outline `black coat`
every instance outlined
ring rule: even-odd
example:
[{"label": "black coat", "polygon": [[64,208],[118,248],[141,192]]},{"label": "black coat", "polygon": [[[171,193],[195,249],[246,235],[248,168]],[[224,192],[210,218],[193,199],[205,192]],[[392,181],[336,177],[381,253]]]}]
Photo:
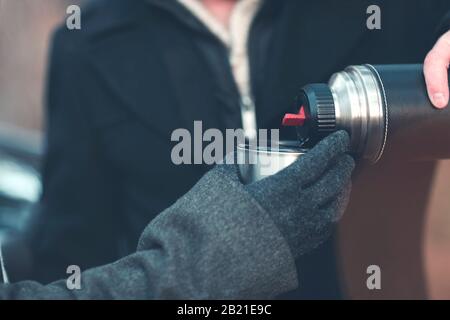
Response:
[{"label": "black coat", "polygon": [[[54,35],[50,64],[48,94],[48,117],[47,150],[43,174],[44,190],[34,224],[29,235],[35,262],[33,278],[45,282],[65,275],[65,268],[72,263],[84,269],[110,262],[135,250],[139,236],[149,221],[189,189],[209,168],[205,165],[176,166],[171,163],[171,132],[177,128],[192,128],[194,120],[203,120],[203,128],[235,128],[241,126],[238,92],[231,76],[225,47],[213,36],[185,9],[173,0],[101,0],[82,11],[82,31],[70,31],[62,27]],[[326,81],[332,73],[352,64],[421,63],[441,31],[448,29],[448,23],[438,32],[438,25],[450,8],[449,1],[381,1],[349,0],[291,1],[267,0],[252,26],[249,47],[253,93],[255,97],[259,128],[278,128],[282,114],[291,109],[293,99],[300,87],[306,83]],[[370,31],[366,26],[366,9],[371,4],[379,4],[382,11],[382,29]],[[432,168],[428,165],[423,168],[431,173]],[[292,133],[283,131],[282,137]]]}]

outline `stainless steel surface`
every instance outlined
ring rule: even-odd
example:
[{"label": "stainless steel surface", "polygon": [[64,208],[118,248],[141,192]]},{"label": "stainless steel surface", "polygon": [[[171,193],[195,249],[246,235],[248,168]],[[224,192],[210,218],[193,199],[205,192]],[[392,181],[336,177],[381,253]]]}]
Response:
[{"label": "stainless steel surface", "polygon": [[380,159],[383,151],[387,133],[385,120],[387,112],[385,108],[384,92],[382,86],[381,79],[377,78],[376,70],[371,65],[362,65],[360,66],[349,66],[343,71],[337,73],[332,76],[329,83],[334,99],[336,111],[336,128],[348,131],[351,137],[351,141],[352,149],[363,158],[375,163]]},{"label": "stainless steel surface", "polygon": [[237,147],[237,160],[241,178],[244,183],[246,184],[254,182],[277,173],[291,164],[301,156],[305,154],[308,150],[298,147],[298,142],[292,141],[281,141],[278,145],[271,147],[245,145],[241,144]]}]

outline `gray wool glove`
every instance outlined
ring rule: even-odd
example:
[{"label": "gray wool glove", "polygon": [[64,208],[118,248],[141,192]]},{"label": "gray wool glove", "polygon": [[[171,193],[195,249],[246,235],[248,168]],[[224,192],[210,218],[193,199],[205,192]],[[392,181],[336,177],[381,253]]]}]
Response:
[{"label": "gray wool glove", "polygon": [[318,246],[329,236],[333,224],[340,219],[348,203],[351,187],[351,175],[355,165],[353,158],[346,154],[349,147],[349,135],[344,131],[338,131],[325,138],[307,153],[287,168],[274,175],[245,186],[248,191],[259,204],[268,212],[287,241],[295,259]]}]

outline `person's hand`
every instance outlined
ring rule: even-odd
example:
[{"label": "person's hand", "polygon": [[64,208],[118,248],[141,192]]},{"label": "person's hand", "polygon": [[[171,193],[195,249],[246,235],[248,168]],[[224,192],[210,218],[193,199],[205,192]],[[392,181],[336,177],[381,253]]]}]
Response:
[{"label": "person's hand", "polygon": [[349,135],[344,131],[337,131],[320,142],[312,149],[287,168],[274,175],[245,186],[248,191],[270,215],[286,239],[295,258],[313,249],[322,243],[328,236],[333,225],[342,215],[348,204],[351,186],[351,175],[355,165],[353,158],[346,154],[349,147]]},{"label": "person's hand", "polygon": [[434,106],[441,109],[447,106],[449,101],[449,94],[448,71],[450,60],[450,30],[441,36],[432,49],[427,55],[424,62],[424,73],[429,97]]}]

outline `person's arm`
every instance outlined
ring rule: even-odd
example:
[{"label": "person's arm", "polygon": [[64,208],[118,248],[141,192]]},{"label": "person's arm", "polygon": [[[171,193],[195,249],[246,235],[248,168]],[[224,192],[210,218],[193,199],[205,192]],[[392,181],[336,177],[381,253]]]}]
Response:
[{"label": "person's arm", "polygon": [[45,286],[32,281],[0,286],[0,298],[5,299],[237,299],[273,298],[297,287],[297,275],[294,259],[300,255],[311,250],[324,240],[324,235],[329,228],[342,214],[348,202],[350,179],[354,164],[353,160],[345,154],[349,144],[348,134],[339,131],[327,138],[289,167],[275,175],[245,186],[240,182],[235,165],[219,165],[208,173],[183,197],[153,220],[144,231],[140,240],[137,252],[112,264],[86,271],[81,276],[81,290],[68,290],[64,280]]},{"label": "person's arm", "polygon": [[215,298],[268,298],[297,287],[297,282],[295,265],[287,244],[267,213],[250,196],[240,184],[231,179],[220,170],[213,170],[206,175],[187,195],[157,217],[144,231],[137,252],[112,264],[86,271],[81,278],[82,289],[69,291],[64,280],[43,286],[35,282],[26,282],[0,287],[0,298],[5,299],[159,299],[182,298],[198,299]]},{"label": "person's arm", "polygon": [[435,107],[442,108],[446,107],[449,103],[449,91],[448,72],[450,61],[450,12],[448,12],[441,23],[438,29],[438,34],[441,35],[434,46],[427,55],[424,62],[424,73],[429,97]]}]

